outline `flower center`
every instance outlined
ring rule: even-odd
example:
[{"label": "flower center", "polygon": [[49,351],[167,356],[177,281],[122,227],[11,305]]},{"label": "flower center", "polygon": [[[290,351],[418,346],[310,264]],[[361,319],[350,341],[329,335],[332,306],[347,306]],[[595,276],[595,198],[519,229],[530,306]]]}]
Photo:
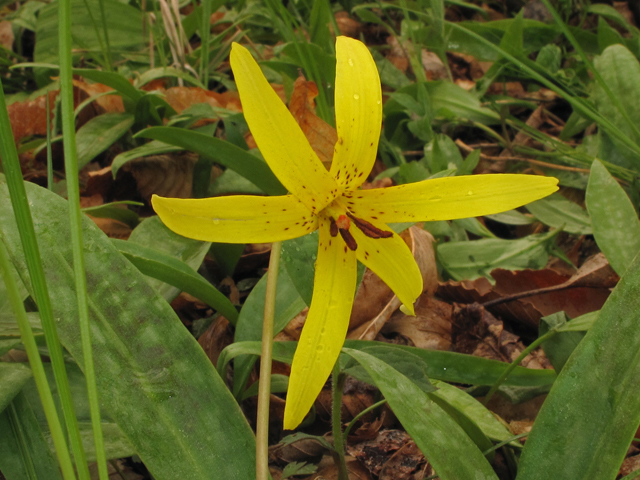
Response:
[{"label": "flower center", "polygon": [[391,231],[382,230],[366,220],[355,217],[343,203],[338,198],[323,210],[322,214],[326,215],[330,222],[330,233],[332,237],[336,237],[339,233],[348,247],[354,252],[357,248],[357,242],[349,230],[352,223],[365,235],[371,238],[388,238],[394,236]]}]

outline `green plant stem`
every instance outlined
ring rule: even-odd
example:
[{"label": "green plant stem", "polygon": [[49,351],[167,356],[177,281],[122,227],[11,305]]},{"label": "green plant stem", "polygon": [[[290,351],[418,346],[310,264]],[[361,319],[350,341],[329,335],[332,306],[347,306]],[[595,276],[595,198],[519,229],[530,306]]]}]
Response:
[{"label": "green plant stem", "polygon": [[334,441],[334,456],[336,464],[338,468],[338,480],[348,480],[348,472],[345,459],[345,443],[342,431],[341,413],[342,397],[346,375],[340,372],[340,363],[338,358],[334,366],[332,374],[332,430]]},{"label": "green plant stem", "polygon": [[269,480],[268,453],[269,413],[271,382],[271,372],[275,307],[278,273],[282,246],[282,242],[274,242],[272,246],[267,280],[263,327],[259,385],[256,434],[256,480]]},{"label": "green plant stem", "polygon": [[104,0],[99,0],[100,10],[105,43],[106,45],[106,71],[113,71],[113,64],[112,66],[113,59],[111,51],[107,22],[104,4]]},{"label": "green plant stem", "polygon": [[25,348],[36,385],[51,434],[57,457],[65,480],[71,480],[76,478],[74,472],[73,465],[66,442],[65,437],[46,376],[43,365],[33,333],[16,282],[11,273],[11,266],[8,254],[4,243],[0,240],[0,275],[4,282],[9,300],[15,313],[22,340]]},{"label": "green plant stem", "polygon": [[528,347],[524,349],[518,357],[512,362],[508,366],[492,386],[485,398],[483,404],[486,406],[494,394],[511,373],[529,353],[547,340],[559,332],[555,329],[548,332],[531,343]]},{"label": "green plant stem", "polygon": [[210,48],[209,44],[210,40],[211,28],[210,21],[211,23],[212,6],[211,4],[212,0],[202,0],[202,12],[201,39],[201,80],[206,89],[208,89],[209,71],[209,56]]},{"label": "green plant stem", "polygon": [[[76,146],[72,75],[71,5],[70,0],[59,0],[59,49],[60,71],[60,90],[64,154],[70,221],[71,240],[73,255],[74,276],[78,308],[78,317],[83,355],[83,364],[86,380],[96,457],[100,479],[105,480],[109,478],[103,438],[93,357],[89,319],[82,231],[82,217],[79,200],[78,168]],[[75,457],[80,478],[89,477],[84,451],[80,457]]]},{"label": "green plant stem", "polygon": [[56,382],[59,397],[71,445],[79,474],[88,479],[89,475],[76,417],[73,406],[63,355],[56,328],[42,261],[37,243],[36,236],[25,189],[22,174],[9,119],[3,89],[0,87],[0,155],[15,216],[28,269],[32,287],[32,294],[37,304]]},{"label": "green plant stem", "polygon": [[47,92],[46,99],[46,140],[47,162],[47,188],[51,191],[53,191],[54,176],[53,171],[52,158],[51,137],[52,133],[51,129],[50,106],[49,96]]},{"label": "green plant stem", "polygon": [[343,441],[346,445],[348,436],[352,428],[356,423],[359,419],[371,411],[387,403],[387,399],[384,399],[371,405],[360,412],[353,418],[345,430],[343,434]]}]

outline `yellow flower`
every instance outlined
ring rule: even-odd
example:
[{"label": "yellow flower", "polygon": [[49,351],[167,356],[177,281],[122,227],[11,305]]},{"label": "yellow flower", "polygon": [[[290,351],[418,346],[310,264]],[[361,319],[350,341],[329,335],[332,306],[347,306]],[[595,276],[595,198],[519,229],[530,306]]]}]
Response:
[{"label": "yellow flower", "polygon": [[248,50],[237,44],[232,45],[231,62],[247,123],[267,163],[290,194],[282,196],[235,196],[200,199],[173,199],[153,196],[153,208],[168,227],[181,235],[205,241],[232,243],[266,243],[296,238],[320,229],[312,302],[293,361],[284,418],[284,429],[293,429],[303,420],[332,370],[344,342],[356,287],[357,259],[386,282],[409,311],[422,291],[421,274],[409,249],[402,239],[387,227],[386,223],[444,220],[492,214],[517,207],[546,196],[557,190],[557,179],[524,175],[480,175],[440,178],[382,189],[358,190],[372,169],[376,155],[382,120],[382,99],[378,72],[368,49],[360,41],[338,36],[336,44],[335,112],[338,138],[330,171],[325,169],[287,108],[270,86]]}]

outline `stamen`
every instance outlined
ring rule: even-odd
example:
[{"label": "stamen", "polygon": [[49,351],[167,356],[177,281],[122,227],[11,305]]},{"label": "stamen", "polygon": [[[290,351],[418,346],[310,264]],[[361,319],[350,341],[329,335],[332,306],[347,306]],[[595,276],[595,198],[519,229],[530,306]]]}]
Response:
[{"label": "stamen", "polygon": [[387,231],[380,229],[366,220],[360,219],[347,212],[347,215],[363,233],[367,236],[371,238],[389,238],[393,236],[393,232]]},{"label": "stamen", "polygon": [[330,218],[330,234],[332,237],[336,237],[338,234],[338,226],[333,218]]},{"label": "stamen", "polygon": [[357,248],[357,243],[353,236],[351,234],[348,229],[340,228],[339,227],[339,231],[343,239],[350,250],[355,251]]}]

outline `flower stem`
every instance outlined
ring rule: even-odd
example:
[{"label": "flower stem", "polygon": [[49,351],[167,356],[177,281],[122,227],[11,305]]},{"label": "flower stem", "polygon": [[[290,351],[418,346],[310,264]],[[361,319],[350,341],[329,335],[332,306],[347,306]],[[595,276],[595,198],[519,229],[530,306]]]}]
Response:
[{"label": "flower stem", "polygon": [[348,480],[348,473],[345,458],[344,442],[342,430],[341,417],[341,411],[342,397],[346,375],[340,372],[339,358],[335,363],[332,375],[332,426],[334,442],[334,460],[338,468],[338,480]]},{"label": "flower stem", "polygon": [[281,242],[273,242],[268,271],[264,314],[259,385],[256,436],[256,480],[269,480],[268,455],[269,406],[270,402],[271,371],[275,306],[277,282],[282,244]]}]

